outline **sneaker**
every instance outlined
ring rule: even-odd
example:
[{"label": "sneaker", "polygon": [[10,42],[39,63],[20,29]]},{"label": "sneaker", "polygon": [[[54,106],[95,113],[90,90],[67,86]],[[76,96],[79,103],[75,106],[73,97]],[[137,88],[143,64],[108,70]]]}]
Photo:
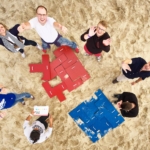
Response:
[{"label": "sneaker", "polygon": [[76,47],[75,52],[78,53],[79,53],[79,49],[80,48]]},{"label": "sneaker", "polygon": [[113,80],[112,83],[114,84],[120,82],[116,80],[118,79],[117,78]]},{"label": "sneaker", "polygon": [[112,97],[118,98],[122,95],[120,94],[114,94],[114,96]]},{"label": "sneaker", "polygon": [[24,59],[25,57],[25,53],[22,53],[21,55]]},{"label": "sneaker", "polygon": [[99,56],[97,57],[96,58],[99,63],[101,59],[101,56]]},{"label": "sneaker", "polygon": [[25,105],[25,101],[21,102],[23,104],[21,105]]},{"label": "sneaker", "polygon": [[35,98],[32,94],[30,98],[34,100]]},{"label": "sneaker", "polygon": [[42,47],[38,44],[35,46],[40,50],[42,50]]}]

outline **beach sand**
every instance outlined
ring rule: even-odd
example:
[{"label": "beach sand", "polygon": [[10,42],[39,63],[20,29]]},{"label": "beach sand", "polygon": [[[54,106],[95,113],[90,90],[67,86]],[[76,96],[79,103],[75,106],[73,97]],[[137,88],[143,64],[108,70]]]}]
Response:
[{"label": "beach sand", "polygon": [[[71,92],[65,91],[66,99],[64,102],[60,103],[56,97],[50,99],[42,87],[41,73],[29,73],[29,64],[41,62],[41,58],[42,52],[31,46],[25,47],[26,58],[24,60],[19,53],[13,54],[6,50],[0,45],[0,84],[2,84],[10,90],[8,91],[18,93],[25,92],[29,92],[35,96],[35,100],[27,99],[25,107],[19,103],[13,107],[7,110],[7,116],[2,120],[0,120],[0,150],[150,150],[149,139],[150,141],[150,115],[149,103],[150,97],[150,77],[132,87],[131,81],[127,81],[116,84],[112,84],[112,80],[120,74],[120,64],[124,59],[142,56],[146,61],[150,61],[150,53],[149,49],[150,45],[150,17],[150,1],[130,0],[126,1],[118,0],[107,0],[103,1],[97,0],[43,0],[22,0],[1,0],[0,12],[1,14],[0,21],[7,25],[10,28],[19,23],[27,21],[35,16],[35,8],[39,5],[44,5],[48,10],[48,15],[52,17],[68,28],[69,32],[64,36],[78,43],[80,49],[80,53],[77,56],[91,76],[83,85]],[[89,138],[85,135],[68,114],[73,109],[82,102],[91,98],[94,92],[99,89],[101,89],[111,102],[113,100],[112,95],[115,93],[121,93],[125,91],[136,93],[139,103],[139,115],[135,118],[125,118],[125,122],[115,129],[106,134],[102,139],[95,143],[92,143]],[[53,133],[46,141],[40,144],[31,145],[27,140],[23,132],[23,122],[30,113],[35,105],[48,105],[50,108],[50,112],[53,116],[54,120],[53,125]],[[83,48],[84,44],[80,39],[80,35],[84,32],[91,26],[96,25],[101,20],[105,20],[109,23],[108,31],[112,40],[110,53],[103,53],[103,58],[101,62],[97,62],[94,56],[84,56],[84,52]],[[28,30],[21,34],[28,38],[36,41],[41,44],[38,34],[33,30]],[[54,59],[53,51],[57,48],[54,45],[48,52],[52,59]],[[59,79],[57,78],[53,80],[53,85],[57,84]],[[32,120],[33,122],[36,118],[35,116]]]}]

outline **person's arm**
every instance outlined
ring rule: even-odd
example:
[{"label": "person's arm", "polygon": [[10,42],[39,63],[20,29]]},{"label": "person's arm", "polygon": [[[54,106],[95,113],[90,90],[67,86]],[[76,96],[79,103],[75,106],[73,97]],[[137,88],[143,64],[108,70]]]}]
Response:
[{"label": "person's arm", "polygon": [[106,46],[110,45],[111,41],[111,39],[109,38],[105,40],[103,40],[103,44]]},{"label": "person's arm", "polygon": [[93,26],[89,28],[86,32],[81,35],[80,39],[83,41],[85,41],[90,38],[96,34],[96,28],[97,27]]},{"label": "person's arm", "polygon": [[122,68],[127,74],[127,70],[131,71],[131,67],[130,69],[129,64],[132,64],[132,60],[131,59],[127,59],[123,61],[122,64]]},{"label": "person's arm", "polygon": [[123,117],[135,117],[138,116],[133,113],[131,112],[133,111],[125,111],[120,109],[121,113]]},{"label": "person's arm", "polygon": [[49,117],[49,127],[51,127],[52,129],[53,123],[53,119],[51,115]]},{"label": "person's arm", "polygon": [[28,121],[32,120],[31,119],[34,115],[34,111],[32,111],[30,115],[29,113],[29,116],[25,119]]},{"label": "person's arm", "polygon": [[18,32],[20,33],[26,30],[31,29],[31,24],[29,22],[25,22],[21,24],[18,28]]},{"label": "person's arm", "polygon": [[64,26],[57,22],[54,22],[53,25],[55,28],[55,29],[59,29],[60,30],[64,33],[67,33],[68,29]]},{"label": "person's arm", "polygon": [[134,85],[139,82],[143,80],[142,78],[139,78],[135,81],[131,82],[132,85]]}]

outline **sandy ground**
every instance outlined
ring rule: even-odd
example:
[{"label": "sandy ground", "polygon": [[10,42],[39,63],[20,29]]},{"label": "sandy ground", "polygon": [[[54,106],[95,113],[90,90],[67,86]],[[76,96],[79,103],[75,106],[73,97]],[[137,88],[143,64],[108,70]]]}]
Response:
[{"label": "sandy ground", "polygon": [[[140,56],[150,61],[149,49],[150,43],[150,21],[149,17],[150,13],[150,1],[148,0],[143,1],[139,0],[106,0],[102,1],[98,0],[44,0],[43,2],[40,0],[8,0],[1,0],[0,12],[1,14],[0,21],[4,23],[10,28],[14,25],[28,20],[35,16],[35,8],[39,5],[43,5],[48,8],[48,15],[53,17],[59,22],[67,27],[70,33],[64,36],[78,43],[80,49],[80,53],[76,55],[88,71],[91,77],[91,78],[78,88],[71,92],[65,91],[67,100],[61,103],[59,101],[56,97],[50,99],[42,87],[41,74],[37,73],[33,74],[29,74],[29,68],[28,64],[33,63],[40,62],[41,58],[42,52],[31,46],[24,48],[27,56],[24,60],[19,53],[15,54],[11,53],[0,46],[0,83],[8,87],[10,91],[18,93],[27,91],[33,94],[37,100],[34,101],[30,100],[26,100],[26,105],[18,104],[12,108],[7,110],[7,116],[0,123],[0,149],[3,150],[150,150],[149,140],[150,138],[150,124],[149,126],[150,118],[149,114],[150,112],[149,106],[150,90],[150,79],[147,79],[133,86],[131,85],[131,81],[122,82],[114,85],[112,84],[112,80],[119,75],[121,61],[127,58],[131,58]],[[104,138],[95,143],[92,143],[89,138],[85,135],[69,116],[68,113],[70,111],[83,101],[90,98],[95,91],[100,88],[102,89],[106,96],[112,101],[112,94],[120,92],[129,91],[134,93],[138,96],[140,110],[138,117],[133,119],[125,118],[125,122],[120,126],[107,134]],[[22,126],[24,121],[33,108],[35,104],[42,105],[49,105],[51,114],[53,115],[54,120],[52,136],[43,143],[41,144],[30,145],[24,135]],[[100,20],[105,20],[109,23],[108,32],[112,37],[111,49],[109,53],[103,53],[103,58],[101,62],[97,62],[94,56],[88,57],[84,55],[83,44],[85,43],[80,40],[80,35],[88,28],[93,25],[97,25]],[[30,30],[23,33],[25,37],[29,38],[41,43],[40,38],[34,30]],[[57,48],[53,45],[51,49],[48,53],[53,57],[53,50]],[[57,78],[52,82],[55,84],[59,83]],[[32,121],[36,119],[34,117]]]}]

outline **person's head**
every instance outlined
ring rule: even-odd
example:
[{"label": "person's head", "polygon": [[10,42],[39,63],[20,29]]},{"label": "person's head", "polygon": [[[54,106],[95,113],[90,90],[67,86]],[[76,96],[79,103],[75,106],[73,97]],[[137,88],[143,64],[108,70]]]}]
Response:
[{"label": "person's head", "polygon": [[142,67],[142,71],[150,71],[150,62],[149,62]]},{"label": "person's head", "polygon": [[100,21],[97,26],[96,32],[97,36],[102,36],[106,31],[107,27],[107,23],[104,21]]},{"label": "person's head", "polygon": [[46,23],[47,19],[47,9],[45,7],[40,5],[40,7],[39,5],[36,9],[36,13],[39,23],[43,25]]},{"label": "person's head", "polygon": [[3,37],[6,33],[7,28],[6,25],[5,25],[2,23],[0,23],[0,35],[3,35]]},{"label": "person's head", "polygon": [[122,109],[126,111],[130,111],[132,108],[132,103],[131,103],[127,101],[128,102],[122,102],[121,106],[119,107]]},{"label": "person's head", "polygon": [[39,140],[40,136],[40,131],[38,130],[33,130],[30,135],[30,138],[33,142],[33,144],[37,142]]}]

